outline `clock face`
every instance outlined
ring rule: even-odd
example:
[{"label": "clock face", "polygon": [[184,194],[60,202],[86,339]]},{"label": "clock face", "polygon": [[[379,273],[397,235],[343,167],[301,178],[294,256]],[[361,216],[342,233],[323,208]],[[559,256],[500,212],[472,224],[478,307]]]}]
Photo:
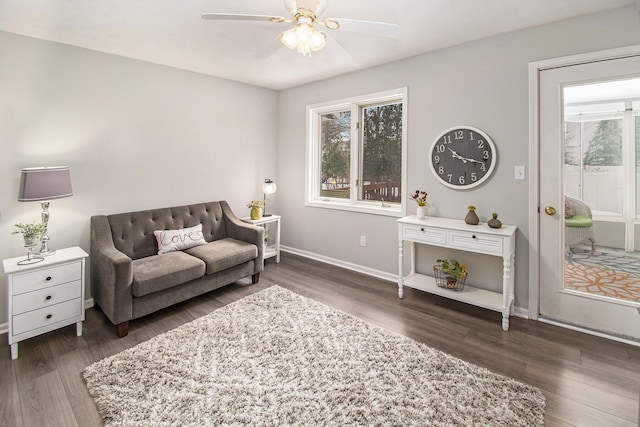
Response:
[{"label": "clock face", "polygon": [[494,169],[497,159],[497,155],[494,144],[490,137],[480,130],[470,127],[459,126],[443,132],[432,144],[430,156],[430,165],[432,171],[438,180],[448,187],[456,189],[469,189],[480,185],[490,177]]}]

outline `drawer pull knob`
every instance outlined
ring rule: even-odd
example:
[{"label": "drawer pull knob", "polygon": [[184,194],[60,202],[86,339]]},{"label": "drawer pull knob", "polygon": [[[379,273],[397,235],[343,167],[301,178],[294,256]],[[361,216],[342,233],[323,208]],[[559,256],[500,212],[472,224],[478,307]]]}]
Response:
[{"label": "drawer pull knob", "polygon": [[46,281],[51,281],[52,279],[51,275],[50,277],[49,275],[46,279]]},{"label": "drawer pull knob", "polygon": [[475,239],[476,239],[476,235],[472,235],[472,238]]},{"label": "drawer pull knob", "polygon": [[425,231],[423,227],[422,226],[421,230],[423,233]]},{"label": "drawer pull knob", "polygon": [[47,319],[51,319],[52,318],[52,314],[48,314],[46,317]]},{"label": "drawer pull knob", "polygon": [[51,295],[47,295],[45,299],[48,301],[52,299],[52,296]]}]

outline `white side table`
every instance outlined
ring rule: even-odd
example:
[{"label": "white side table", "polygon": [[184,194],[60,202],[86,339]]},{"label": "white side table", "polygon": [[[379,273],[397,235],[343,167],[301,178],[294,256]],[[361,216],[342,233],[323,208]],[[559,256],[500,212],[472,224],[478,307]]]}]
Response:
[{"label": "white side table", "polygon": [[253,220],[249,217],[240,218],[242,221],[251,224],[261,226],[265,229],[265,246],[263,259],[266,259],[271,257],[275,257],[276,263],[280,263],[280,226],[281,216],[277,215],[272,215],[268,216],[265,216],[257,220]]},{"label": "white side table", "polygon": [[18,359],[18,342],[75,323],[77,336],[82,336],[82,323],[85,318],[84,306],[85,290],[85,259],[89,255],[79,247],[57,249],[55,254],[45,257],[44,261],[28,265],[17,265],[25,256],[3,260],[4,271],[7,275],[8,319],[8,342],[11,347],[11,358]]}]

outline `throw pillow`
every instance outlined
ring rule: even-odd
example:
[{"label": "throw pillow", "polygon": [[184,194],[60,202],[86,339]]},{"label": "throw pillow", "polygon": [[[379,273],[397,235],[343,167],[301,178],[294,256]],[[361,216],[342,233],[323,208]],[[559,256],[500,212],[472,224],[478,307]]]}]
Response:
[{"label": "throw pillow", "polygon": [[162,254],[174,251],[182,250],[197,246],[206,244],[202,230],[202,224],[199,224],[193,227],[175,230],[158,230],[154,231],[158,246],[158,254]]},{"label": "throw pillow", "polygon": [[564,200],[565,206],[565,218],[571,218],[573,215],[570,204],[566,197],[566,195]]}]

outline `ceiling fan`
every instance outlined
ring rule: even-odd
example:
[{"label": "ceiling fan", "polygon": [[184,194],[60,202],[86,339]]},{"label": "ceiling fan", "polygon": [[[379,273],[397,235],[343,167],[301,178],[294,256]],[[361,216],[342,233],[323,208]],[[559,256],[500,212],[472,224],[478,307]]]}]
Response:
[{"label": "ceiling fan", "polygon": [[395,38],[399,36],[400,27],[396,24],[338,18],[327,18],[323,20],[318,19],[326,9],[328,0],[284,0],[285,9],[292,15],[291,19],[280,16],[220,13],[202,13],[202,19],[219,20],[264,21],[278,24],[295,23],[295,26],[282,33],[280,39],[283,44],[291,49],[295,49],[304,56],[311,56],[311,53],[320,50],[325,46],[327,34],[314,28],[314,24],[322,25],[329,30],[356,32],[385,37]]}]

